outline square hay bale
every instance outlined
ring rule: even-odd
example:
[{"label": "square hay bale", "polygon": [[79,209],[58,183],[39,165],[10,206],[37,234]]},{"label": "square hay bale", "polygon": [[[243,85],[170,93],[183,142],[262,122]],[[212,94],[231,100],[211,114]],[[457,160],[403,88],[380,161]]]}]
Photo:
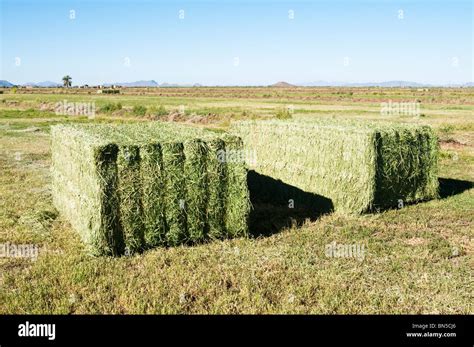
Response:
[{"label": "square hay bale", "polygon": [[123,232],[125,244],[125,249],[128,254],[139,252],[144,248],[144,224],[142,200],[142,186],[140,172],[140,148],[135,145],[120,145],[117,159],[118,191],[119,201],[120,221]]},{"label": "square hay bale", "polygon": [[226,172],[227,176],[226,198],[227,197],[225,209],[225,226],[228,237],[236,237],[241,236],[242,233],[247,234],[248,230],[247,228],[248,224],[242,212],[247,210],[248,189],[247,186],[247,169],[245,164],[238,156],[233,154],[243,150],[243,144],[242,139],[236,136],[225,136],[224,140],[226,148],[226,153],[232,154],[226,157],[227,168]]},{"label": "square hay bale", "polygon": [[219,160],[219,151],[229,147],[242,149],[242,142],[236,137],[183,126],[159,123],[120,125],[60,125],[52,127],[52,156],[53,198],[55,206],[79,233],[91,252],[98,255],[113,255],[130,254],[158,246],[173,246],[185,243],[192,244],[216,238],[246,236],[250,205],[245,163],[229,163]]},{"label": "square hay bale", "polygon": [[[227,185],[223,184],[216,184],[212,185],[208,185],[207,206],[207,227],[209,237],[216,238],[223,237],[222,230],[225,230],[225,223],[226,207],[225,203],[227,194],[226,189]],[[227,169],[226,162],[220,159],[219,155],[223,152],[225,152],[225,143],[221,138],[208,141],[207,173],[209,182],[227,182]]]},{"label": "square hay bale", "polygon": [[167,229],[166,236],[166,240],[168,245],[174,246],[184,242],[186,235],[186,226],[185,201],[186,185],[184,171],[184,165],[185,159],[183,151],[184,145],[178,142],[176,143],[163,143],[164,187],[163,197],[165,206],[165,224]]},{"label": "square hay bale", "polygon": [[166,229],[163,190],[164,192],[164,175],[162,153],[162,146],[158,143],[154,144],[147,144],[142,147],[140,153],[141,155],[140,168],[142,191],[143,221],[144,225],[144,243],[150,247],[160,246],[165,244]]},{"label": "square hay bale", "polygon": [[117,146],[90,135],[73,127],[54,126],[52,130],[52,192],[54,204],[58,209],[79,233],[81,237],[95,254],[105,254],[116,255],[125,251],[122,226],[118,223],[119,216],[117,206],[119,202],[117,187],[118,185],[116,164],[118,151]]},{"label": "square hay bale", "polygon": [[243,139],[246,149],[256,153],[256,160],[253,167],[257,172],[280,180],[304,191],[321,195],[331,200],[335,210],[344,213],[364,213],[375,209],[397,206],[400,200],[406,203],[436,198],[438,189],[437,166],[438,149],[437,138],[430,127],[406,124],[396,124],[376,122],[332,121],[249,121],[234,123],[231,131]]},{"label": "square hay bale", "polygon": [[186,159],[184,163],[184,171],[186,179],[185,189],[186,197],[186,204],[184,207],[186,211],[187,221],[187,235],[191,242],[199,242],[205,239],[206,225],[206,213],[207,199],[208,189],[207,162],[208,148],[205,142],[198,139],[185,142],[183,152]]}]

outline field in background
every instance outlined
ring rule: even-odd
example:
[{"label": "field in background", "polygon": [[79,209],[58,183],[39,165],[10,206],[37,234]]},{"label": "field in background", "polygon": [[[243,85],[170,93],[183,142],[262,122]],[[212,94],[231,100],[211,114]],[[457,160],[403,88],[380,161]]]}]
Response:
[{"label": "field in background", "polygon": [[[356,88],[230,88],[123,88],[120,95],[102,95],[91,89],[62,89],[6,90],[0,96],[0,244],[33,244],[41,247],[37,260],[0,257],[0,313],[473,313],[472,285],[474,206],[474,89]],[[356,217],[329,215],[313,218],[270,207],[252,218],[252,238],[219,241],[199,246],[152,250],[138,256],[115,258],[92,258],[86,255],[77,235],[51,206],[49,125],[68,122],[126,122],[159,120],[190,123],[199,126],[226,129],[232,120],[279,118],[299,118],[324,117],[359,118],[387,121],[432,124],[440,139],[441,151],[440,163],[441,199]],[[95,104],[95,117],[57,115],[54,108],[63,101]],[[332,243],[364,246],[364,259],[326,257],[326,246]],[[381,102],[419,102],[421,115],[381,115]]]}]

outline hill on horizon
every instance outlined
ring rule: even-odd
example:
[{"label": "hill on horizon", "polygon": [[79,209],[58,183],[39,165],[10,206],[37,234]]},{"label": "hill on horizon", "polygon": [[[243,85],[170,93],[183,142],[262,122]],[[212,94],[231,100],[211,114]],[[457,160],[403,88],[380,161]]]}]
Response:
[{"label": "hill on horizon", "polygon": [[[371,82],[339,82],[317,81],[292,84],[284,81],[279,81],[266,87],[286,88],[299,87],[371,87],[394,88],[408,88],[431,87],[452,87],[456,88],[461,87],[470,88],[474,87],[474,83],[470,82],[459,84],[451,83],[437,84],[430,84],[407,81],[393,81]],[[170,83],[166,82],[158,83],[154,80],[138,80],[140,81],[128,82],[123,82],[107,83],[101,84],[105,87],[115,86],[124,87],[202,87],[207,85],[199,83]],[[10,88],[15,86],[34,87],[51,88],[62,87],[61,83],[46,81],[36,83],[32,82],[20,84],[12,83],[6,80],[0,80],[0,88]],[[247,87],[247,85],[233,85],[236,87]],[[214,87],[224,87],[227,85],[214,85]]]},{"label": "hill on horizon", "polygon": [[289,83],[282,81],[280,81],[276,83],[269,86],[270,87],[294,87],[296,86]]},{"label": "hill on horizon", "polygon": [[4,80],[0,80],[0,87],[13,87],[14,85],[8,81]]}]

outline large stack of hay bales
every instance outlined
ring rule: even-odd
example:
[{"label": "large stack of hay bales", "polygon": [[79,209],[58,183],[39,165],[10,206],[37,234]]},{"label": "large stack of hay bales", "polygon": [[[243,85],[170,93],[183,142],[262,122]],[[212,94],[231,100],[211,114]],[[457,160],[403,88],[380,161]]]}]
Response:
[{"label": "large stack of hay bales", "polygon": [[256,153],[256,163],[252,168],[259,173],[281,180],[285,183],[305,191],[317,194],[330,199],[336,211],[347,213],[360,213],[380,208],[396,206],[401,202],[405,203],[436,198],[438,189],[437,168],[438,146],[436,137],[430,127],[405,124],[396,124],[377,122],[316,120],[311,122],[299,121],[248,121],[233,123],[232,132],[243,139],[246,149]]},{"label": "large stack of hay bales", "polygon": [[219,159],[220,150],[241,149],[242,143],[239,138],[183,126],[158,123],[121,125],[60,125],[52,127],[52,157],[53,197],[55,205],[80,234],[92,253],[100,255],[115,255],[135,253],[154,246],[201,242],[207,239],[242,236],[247,235],[247,220],[250,207],[246,168],[244,162],[226,162]]}]

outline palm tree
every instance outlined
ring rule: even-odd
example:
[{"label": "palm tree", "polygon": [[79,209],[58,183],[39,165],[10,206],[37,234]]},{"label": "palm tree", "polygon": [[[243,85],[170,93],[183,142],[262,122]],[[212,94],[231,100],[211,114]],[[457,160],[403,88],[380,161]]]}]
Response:
[{"label": "palm tree", "polygon": [[62,78],[62,79],[64,87],[70,87],[72,83],[71,84],[72,78],[68,75],[67,75]]}]

